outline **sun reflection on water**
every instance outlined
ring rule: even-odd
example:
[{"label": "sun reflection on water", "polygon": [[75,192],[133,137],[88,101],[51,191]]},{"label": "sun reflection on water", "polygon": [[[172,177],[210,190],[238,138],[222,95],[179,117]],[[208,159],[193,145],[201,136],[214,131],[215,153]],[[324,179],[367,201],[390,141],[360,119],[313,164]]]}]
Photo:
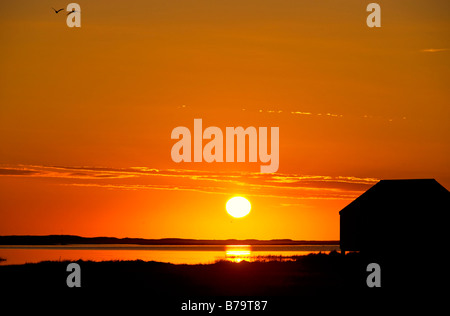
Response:
[{"label": "sun reflection on water", "polygon": [[249,245],[227,245],[225,249],[226,259],[228,261],[234,262],[238,263],[244,260],[249,261],[250,261],[251,253],[251,246]]}]

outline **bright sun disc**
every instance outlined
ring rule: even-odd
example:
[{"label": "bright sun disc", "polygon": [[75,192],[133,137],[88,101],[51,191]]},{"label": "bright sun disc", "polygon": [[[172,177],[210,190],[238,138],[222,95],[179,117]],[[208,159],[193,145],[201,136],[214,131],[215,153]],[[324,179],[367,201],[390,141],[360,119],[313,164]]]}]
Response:
[{"label": "bright sun disc", "polygon": [[244,217],[244,216],[248,215],[251,209],[251,205],[249,201],[246,198],[242,197],[234,197],[230,199],[229,199],[226,204],[226,209],[229,214],[233,217],[238,218]]}]

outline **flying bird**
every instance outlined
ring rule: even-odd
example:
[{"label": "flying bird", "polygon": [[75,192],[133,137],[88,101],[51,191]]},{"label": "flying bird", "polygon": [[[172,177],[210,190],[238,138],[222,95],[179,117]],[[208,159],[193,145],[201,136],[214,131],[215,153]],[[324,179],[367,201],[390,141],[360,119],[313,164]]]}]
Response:
[{"label": "flying bird", "polygon": [[57,10],[52,7],[52,8],[55,12],[57,15],[60,11],[64,10],[64,8]]},{"label": "flying bird", "polygon": [[76,12],[74,8],[73,10],[66,14],[69,15],[72,13]]}]

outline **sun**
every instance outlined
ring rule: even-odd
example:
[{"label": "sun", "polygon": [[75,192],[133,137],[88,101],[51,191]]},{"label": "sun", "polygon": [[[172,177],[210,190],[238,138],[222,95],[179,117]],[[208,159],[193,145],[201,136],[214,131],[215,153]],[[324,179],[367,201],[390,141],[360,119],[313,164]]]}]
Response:
[{"label": "sun", "polygon": [[226,209],[227,211],[232,217],[239,218],[243,217],[249,214],[251,209],[251,205],[249,201],[245,198],[243,197],[237,196],[228,200],[226,204]]}]

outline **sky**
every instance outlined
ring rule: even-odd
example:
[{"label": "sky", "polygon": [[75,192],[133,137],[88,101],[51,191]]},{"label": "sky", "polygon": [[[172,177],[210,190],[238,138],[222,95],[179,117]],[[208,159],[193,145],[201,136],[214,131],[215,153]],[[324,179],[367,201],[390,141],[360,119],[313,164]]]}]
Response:
[{"label": "sky", "polygon": [[[85,236],[141,237],[145,238],[258,239],[339,240],[339,211],[381,179],[434,178],[448,189],[450,185],[450,93],[449,89],[450,51],[450,3],[446,1],[377,1],[381,8],[381,28],[369,28],[366,24],[368,1],[245,0],[121,1],[77,1],[81,8],[81,28],[67,28],[65,11],[55,14],[52,8],[66,8],[69,1],[23,1],[0,2],[0,229],[0,235],[21,235],[72,234]],[[260,163],[173,162],[170,149],[177,141],[170,138],[173,128],[184,126],[193,131],[195,118],[202,118],[203,127],[279,127],[279,168],[276,173],[260,174]],[[230,218],[225,209],[226,201],[235,195],[244,196],[252,203],[252,213],[241,219]]]}]

